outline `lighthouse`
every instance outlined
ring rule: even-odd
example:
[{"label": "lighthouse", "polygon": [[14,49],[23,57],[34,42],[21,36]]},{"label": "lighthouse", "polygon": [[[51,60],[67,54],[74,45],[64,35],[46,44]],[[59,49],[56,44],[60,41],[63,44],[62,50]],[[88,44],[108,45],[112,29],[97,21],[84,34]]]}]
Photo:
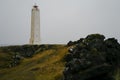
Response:
[{"label": "lighthouse", "polygon": [[37,45],[35,44],[39,45],[40,43],[40,11],[37,5],[34,5],[31,12],[31,31],[30,42],[29,40],[30,44],[35,45],[33,44]]}]

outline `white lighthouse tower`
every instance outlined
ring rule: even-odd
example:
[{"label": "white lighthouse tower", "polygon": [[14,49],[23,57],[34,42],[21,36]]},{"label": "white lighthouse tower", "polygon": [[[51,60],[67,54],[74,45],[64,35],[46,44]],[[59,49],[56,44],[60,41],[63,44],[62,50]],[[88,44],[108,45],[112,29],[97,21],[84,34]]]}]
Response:
[{"label": "white lighthouse tower", "polygon": [[30,44],[40,44],[40,13],[39,9],[37,5],[34,5],[32,9],[31,16],[31,31]]}]

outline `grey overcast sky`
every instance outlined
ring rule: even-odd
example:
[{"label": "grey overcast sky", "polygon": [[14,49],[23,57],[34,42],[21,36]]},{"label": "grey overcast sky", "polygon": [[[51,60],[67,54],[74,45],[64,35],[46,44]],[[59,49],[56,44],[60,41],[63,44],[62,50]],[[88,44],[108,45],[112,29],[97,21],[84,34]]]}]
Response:
[{"label": "grey overcast sky", "polygon": [[77,40],[82,37],[86,37],[88,34],[99,33],[104,35],[108,38],[109,37],[114,37],[119,40],[120,40],[120,0],[0,0],[0,44],[12,44],[16,45],[17,44],[28,44],[29,42],[30,35],[31,21],[31,11],[32,7],[35,3],[39,6],[40,10],[40,19],[41,43],[44,44],[66,44],[68,41],[73,40],[71,41]]}]

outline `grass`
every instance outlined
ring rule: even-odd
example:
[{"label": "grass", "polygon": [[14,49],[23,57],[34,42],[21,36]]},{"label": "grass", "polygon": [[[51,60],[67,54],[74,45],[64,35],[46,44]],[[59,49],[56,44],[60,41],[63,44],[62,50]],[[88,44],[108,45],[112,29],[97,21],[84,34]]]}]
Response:
[{"label": "grass", "polygon": [[[11,68],[2,69],[1,67],[0,72],[0,80],[58,80],[63,76],[62,71],[63,73],[64,65],[63,58],[64,56],[67,52],[67,47],[66,47],[63,45],[56,45],[51,48],[49,48],[49,49],[42,52],[36,52],[38,53],[31,58],[26,58],[22,60],[21,64],[15,67]],[[8,54],[2,54],[4,53],[0,52],[0,57],[1,55],[4,56],[4,61],[6,59],[8,58],[5,58],[6,55]]]},{"label": "grass", "polygon": [[[24,58],[18,66],[10,68],[3,68],[7,66],[8,66],[8,65],[10,61],[9,61],[12,55],[12,53],[10,52],[3,52],[1,48],[0,51],[0,80],[61,80],[62,76],[63,78],[63,73],[62,73],[64,69],[64,67],[65,61],[64,63],[63,58],[68,52],[68,47],[66,47],[63,45],[56,45],[48,46],[50,45],[46,45],[44,46],[48,48],[47,49],[42,51],[40,51],[38,50],[36,54],[31,58]],[[116,80],[120,80],[120,69],[119,69],[115,72],[115,76]]]},{"label": "grass", "polygon": [[120,69],[118,69],[115,73],[115,78],[116,80],[120,80]]}]

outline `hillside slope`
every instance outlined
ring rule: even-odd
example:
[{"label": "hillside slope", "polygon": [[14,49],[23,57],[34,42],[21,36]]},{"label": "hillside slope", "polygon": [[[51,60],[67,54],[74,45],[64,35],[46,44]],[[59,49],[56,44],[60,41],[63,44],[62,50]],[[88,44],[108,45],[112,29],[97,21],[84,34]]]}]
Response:
[{"label": "hillside slope", "polygon": [[[73,41],[75,42],[69,41],[70,42],[66,45],[28,45],[16,46],[0,47],[0,80],[120,80],[120,45],[117,40],[118,39],[112,38],[105,39],[105,37],[104,35],[96,34],[91,34],[84,38],[81,38],[77,41]],[[64,75],[64,79],[63,77]]]},{"label": "hillside slope", "polygon": [[[59,80],[61,78],[64,67],[64,63],[63,58],[66,53],[67,53],[68,49],[67,49],[68,47],[63,46],[65,45],[54,45],[53,47],[43,51],[38,51],[37,54],[33,55],[33,57],[29,58],[25,58],[21,60],[20,64],[14,67],[10,68],[0,68],[0,80],[9,80],[7,79],[12,80]],[[9,59],[9,58],[11,54],[9,53],[10,54],[0,51],[0,57],[1,61],[0,62],[1,64],[5,63],[4,65],[6,65]]]}]

